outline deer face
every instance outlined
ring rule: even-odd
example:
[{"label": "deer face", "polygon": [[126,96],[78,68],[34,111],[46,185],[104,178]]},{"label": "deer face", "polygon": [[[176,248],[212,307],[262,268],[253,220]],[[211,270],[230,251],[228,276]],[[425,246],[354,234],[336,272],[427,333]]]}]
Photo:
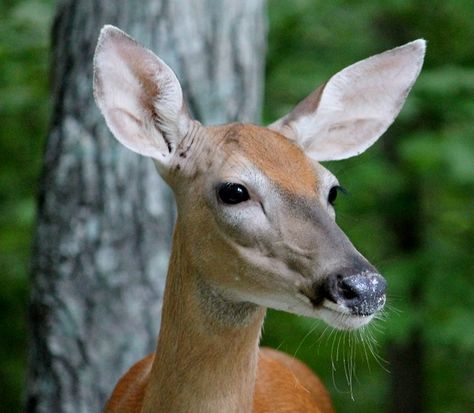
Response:
[{"label": "deer face", "polygon": [[200,151],[192,154],[190,149],[176,158],[172,180],[180,189],[177,197],[180,226],[186,229],[186,236],[193,245],[189,250],[194,266],[207,284],[229,300],[244,301],[305,315],[321,318],[340,328],[352,328],[369,321],[375,312],[381,309],[385,301],[385,282],[372,266],[358,253],[335,222],[335,212],[331,202],[338,184],[337,179],[317,162],[306,156],[302,149],[284,136],[266,128],[250,125],[235,124],[216,128],[207,128],[197,125],[193,140]]},{"label": "deer face", "polygon": [[189,118],[183,102],[181,88],[171,69],[149,51],[140,46],[122,32],[109,26],[102,31],[95,59],[95,96],[109,127],[117,139],[130,149],[154,159],[158,169],[174,190],[178,207],[178,229],[184,236],[189,259],[203,286],[227,300],[252,303],[319,318],[340,329],[351,329],[367,324],[384,305],[386,283],[376,270],[354,247],[336,223],[332,201],[337,193],[338,180],[317,161],[347,158],[363,152],[386,130],[398,113],[420,69],[424,51],[424,41],[417,41],[362,61],[341,71],[297,106],[294,111],[268,127],[242,124],[206,127]]}]

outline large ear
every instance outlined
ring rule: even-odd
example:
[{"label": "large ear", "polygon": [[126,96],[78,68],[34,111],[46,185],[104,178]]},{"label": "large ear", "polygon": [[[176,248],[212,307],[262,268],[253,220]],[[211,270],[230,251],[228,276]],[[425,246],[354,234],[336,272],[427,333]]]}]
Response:
[{"label": "large ear", "polygon": [[269,126],[270,129],[277,131],[300,144],[310,157],[318,161],[345,159],[360,154],[373,144],[386,130],[392,123],[402,108],[403,104],[421,69],[425,51],[425,41],[420,39],[361,61],[352,65],[337,73],[326,83],[297,105],[295,109],[287,115]]},{"label": "large ear", "polygon": [[182,90],[174,73],[164,62],[149,50],[144,48],[126,34],[114,26],[106,25],[101,31],[94,58],[94,96],[110,130],[123,145],[140,154],[156,159],[160,165],[166,166],[180,140],[186,133],[191,122],[183,103]]}]

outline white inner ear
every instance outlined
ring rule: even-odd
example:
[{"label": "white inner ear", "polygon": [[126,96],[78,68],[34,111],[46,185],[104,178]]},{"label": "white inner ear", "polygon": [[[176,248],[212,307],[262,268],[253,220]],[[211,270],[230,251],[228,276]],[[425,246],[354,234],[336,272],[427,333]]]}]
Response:
[{"label": "white inner ear", "polygon": [[335,75],[319,90],[315,92],[297,106],[294,111],[271,125],[270,128],[276,130],[297,141],[313,159],[319,161],[343,159],[360,154],[373,144],[391,124],[400,111],[409,92],[421,69],[425,48],[425,41],[418,40],[364,60],[348,67]]},{"label": "white inner ear", "polygon": [[171,69],[160,59],[150,51],[144,48],[114,26],[105,26],[101,32],[94,60],[94,92],[96,100],[112,133],[123,145],[140,154],[152,157],[161,162],[166,162],[182,137],[186,134],[190,121],[183,106],[183,99],[180,85]]},{"label": "white inner ear", "polygon": [[155,126],[149,118],[144,114],[140,117],[134,116],[131,112],[126,109],[117,107],[108,111],[108,115],[109,121],[107,122],[112,132],[123,145],[136,152],[142,155],[160,159],[166,156],[170,152],[162,136],[157,130]]}]

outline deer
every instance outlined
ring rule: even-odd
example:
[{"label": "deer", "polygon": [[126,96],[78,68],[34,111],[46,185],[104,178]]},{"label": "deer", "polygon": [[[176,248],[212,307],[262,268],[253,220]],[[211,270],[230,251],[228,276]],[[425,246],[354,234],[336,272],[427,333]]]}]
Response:
[{"label": "deer", "polygon": [[425,41],[420,39],[360,61],[340,71],[298,104],[291,112],[266,127],[245,123],[205,126],[190,116],[177,76],[160,58],[116,27],[108,25],[101,30],[94,57],[93,89],[96,102],[113,136],[128,149],[153,160],[158,172],[175,193],[177,213],[163,302],[161,324],[156,351],[136,363],[119,381],[104,408],[105,413],[285,413],[334,413],[328,392],[318,377],[302,362],[279,351],[258,346],[267,307],[319,319],[338,330],[354,330],[366,325],[384,308],[387,282],[376,268],[363,257],[336,223],[334,202],[341,187],[336,177],[320,164],[325,161],[340,160],[359,155],[376,142],[398,115],[421,69],[425,51]]}]

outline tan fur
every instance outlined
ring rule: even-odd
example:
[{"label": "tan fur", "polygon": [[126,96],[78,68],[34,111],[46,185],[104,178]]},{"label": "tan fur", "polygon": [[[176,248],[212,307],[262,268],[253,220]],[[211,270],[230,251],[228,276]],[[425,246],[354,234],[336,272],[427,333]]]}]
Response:
[{"label": "tan fur", "polygon": [[106,413],[208,412],[245,413],[283,413],[287,412],[316,413],[333,413],[329,396],[319,380],[309,369],[296,359],[270,349],[258,350],[258,343],[265,310],[253,305],[240,320],[227,320],[213,313],[213,303],[204,302],[201,281],[191,269],[194,265],[190,259],[189,251],[191,247],[185,242],[186,236],[182,223],[178,218],[164,299],[161,329],[156,353],[148,356],[133,366],[118,383],[105,408]]},{"label": "tan fur", "polygon": [[[330,195],[338,180],[316,161],[338,160],[358,155],[372,145],[393,121],[421,68],[426,42],[419,40],[354,64],[338,73],[301,103],[289,114],[266,128],[247,124],[235,124],[207,127],[190,118],[183,101],[181,86],[173,72],[163,61],[115,27],[107,26],[102,29],[94,60],[94,94],[110,129],[118,140],[135,152],[153,158],[160,174],[171,186],[176,196],[178,215],[164,297],[160,332],[156,352],[134,365],[119,382],[105,408],[107,413],[332,413],[333,409],[326,391],[317,377],[298,360],[276,351],[258,347],[265,311],[269,307],[321,319],[337,329],[351,330],[366,325],[385,304],[385,282],[378,272],[355,248],[336,223]],[[358,302],[347,296],[345,283],[355,279],[371,289],[356,288]]]},{"label": "tan fur", "polygon": [[[323,385],[314,373],[298,360],[278,351],[266,348],[260,349],[252,413],[330,413],[334,412],[329,396]],[[150,378],[150,371],[156,354],[152,353],[135,364],[119,381],[105,408],[104,413],[137,413],[141,412],[145,390]],[[161,364],[157,360],[157,365]]]},{"label": "tan fur", "polygon": [[264,348],[260,350],[260,355],[255,389],[253,413],[268,413],[272,412],[287,413],[330,413],[334,412],[330,398],[325,388],[317,376],[306,366],[298,360],[284,353],[272,349]]},{"label": "tan fur", "polygon": [[[212,294],[212,286],[207,282],[231,286],[235,283],[233,276],[242,264],[231,244],[226,244],[212,224],[212,216],[201,200],[200,182],[222,166],[222,162],[233,165],[232,169],[241,167],[245,162],[260,170],[275,187],[290,194],[314,197],[318,187],[318,177],[312,164],[299,147],[278,133],[253,125],[235,124],[216,128],[213,140],[201,143],[200,152],[195,152],[184,160],[193,165],[195,153],[213,155],[212,159],[224,159],[203,169],[194,179],[194,191],[178,198],[178,203],[182,208],[176,227],[164,299],[161,329],[156,353],[139,362],[120,380],[105,409],[106,413],[196,412],[257,413],[274,412],[329,413],[333,411],[328,395],[318,378],[302,363],[281,353],[267,349],[259,352],[258,343],[265,310],[261,307],[252,305],[246,314],[241,315],[242,320],[225,318],[237,316],[231,312],[228,316],[216,312],[215,303],[206,301],[207,294]],[[257,282],[257,274],[252,274],[252,280],[238,280],[237,284]],[[204,129],[199,127],[192,139],[199,140]],[[207,231],[215,236],[202,238]],[[189,242],[200,238],[200,242]],[[221,268],[228,268],[223,274]],[[205,281],[199,274],[205,274]],[[228,406],[236,406],[232,411]]]},{"label": "tan fur", "polygon": [[317,180],[311,163],[300,147],[290,141],[282,135],[261,127],[253,125],[234,124],[230,126],[226,136],[226,141],[228,145],[236,144],[244,157],[249,160],[267,176],[274,183],[290,193],[297,195],[310,196],[315,193],[317,185]]},{"label": "tan fur", "polygon": [[148,383],[152,364],[154,360],[154,352],[134,364],[118,382],[104,409],[104,412],[129,413],[140,412],[142,405],[146,387]]}]

